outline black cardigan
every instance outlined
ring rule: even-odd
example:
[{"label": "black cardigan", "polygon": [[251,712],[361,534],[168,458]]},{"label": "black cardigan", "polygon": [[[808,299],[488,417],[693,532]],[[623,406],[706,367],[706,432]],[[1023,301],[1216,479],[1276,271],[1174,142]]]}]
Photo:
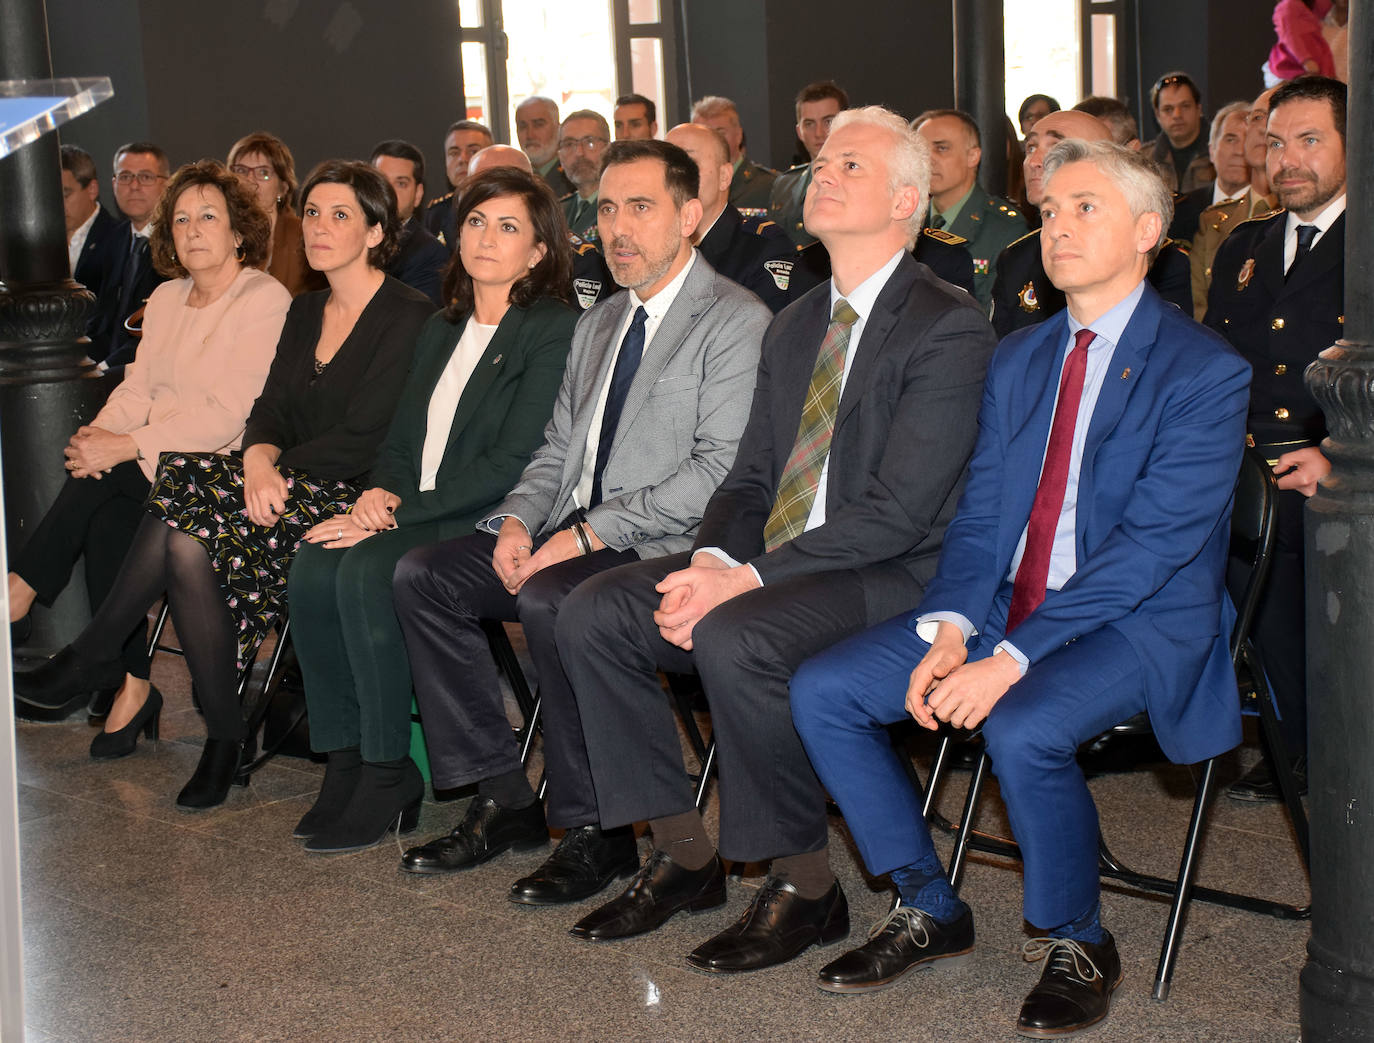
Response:
[{"label": "black cardigan", "polygon": [[324,373],[315,378],[314,358],[329,290],[302,294],[291,304],[266,383],[247,420],[243,445],[270,444],[283,449],[277,465],[297,469],[323,480],[363,480],[372,464],[379,444],[386,433],[410,365],[418,331],[435,307],[429,298],[388,276],[365,308]]}]

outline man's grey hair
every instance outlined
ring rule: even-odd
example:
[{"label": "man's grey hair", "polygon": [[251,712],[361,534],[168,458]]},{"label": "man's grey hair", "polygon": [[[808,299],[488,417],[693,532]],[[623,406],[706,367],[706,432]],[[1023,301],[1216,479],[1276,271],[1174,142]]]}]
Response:
[{"label": "man's grey hair", "polygon": [[691,119],[695,120],[699,118],[712,118],[724,115],[728,113],[734,113],[738,122],[738,109],[735,103],[730,99],[722,96],[708,95],[698,100],[693,106],[691,112]]},{"label": "man's grey hair", "polygon": [[560,131],[569,122],[575,120],[592,120],[598,123],[603,136],[609,140],[611,136],[610,127],[604,116],[594,110],[586,109],[580,109],[566,115],[560,125]]},{"label": "man's grey hair", "polygon": [[1076,162],[1090,162],[1120,190],[1127,202],[1133,219],[1152,212],[1160,215],[1161,227],[1158,239],[1148,255],[1148,262],[1152,264],[1164,244],[1173,215],[1173,197],[1149,157],[1109,141],[1087,141],[1069,138],[1054,145],[1046,155],[1043,166],[1043,190],[1047,193],[1054,174],[1062,167]]},{"label": "man's grey hair", "polygon": [[1234,101],[1222,107],[1215,115],[1211,125],[1209,137],[1209,151],[1215,149],[1222,135],[1225,121],[1231,116],[1239,114],[1247,118],[1253,104],[1245,101]]},{"label": "man's grey hair", "polygon": [[522,100],[516,107],[517,112],[521,109],[527,106],[536,104],[546,108],[551,112],[551,118],[553,122],[559,122],[559,107],[556,101],[546,96],[534,95]]},{"label": "man's grey hair", "polygon": [[919,235],[929,200],[929,189],[931,170],[929,147],[923,136],[913,129],[903,117],[884,107],[875,105],[842,110],[832,121],[830,133],[855,124],[871,126],[887,131],[894,138],[894,145],[888,160],[889,174],[889,190],[895,192],[900,188],[912,187],[918,190],[917,206],[908,221],[908,245],[914,244]]}]

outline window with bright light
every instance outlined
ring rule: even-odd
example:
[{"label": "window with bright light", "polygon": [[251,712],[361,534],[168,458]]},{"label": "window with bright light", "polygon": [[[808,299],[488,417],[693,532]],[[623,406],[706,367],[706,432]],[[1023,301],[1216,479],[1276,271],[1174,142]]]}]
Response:
[{"label": "window with bright light", "polygon": [[[1023,99],[1033,94],[1046,94],[1056,99],[1063,108],[1069,108],[1081,99],[1079,0],[1041,0],[1034,4],[1005,4],[1004,24],[1006,73],[1006,107],[1013,124],[1017,126],[1017,112]],[[1114,87],[1099,92],[1114,95]],[[1099,69],[1095,68],[1095,88]],[[1114,83],[1115,67],[1110,72]]]}]

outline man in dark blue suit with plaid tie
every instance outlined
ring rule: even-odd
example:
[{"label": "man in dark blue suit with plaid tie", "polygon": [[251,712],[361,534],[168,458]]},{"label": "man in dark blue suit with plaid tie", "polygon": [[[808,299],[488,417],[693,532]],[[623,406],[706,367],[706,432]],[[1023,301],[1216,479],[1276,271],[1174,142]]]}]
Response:
[{"label": "man in dark blue suit with plaid tie", "polygon": [[867,944],[821,969],[820,987],[843,994],[885,987],[917,965],[970,952],[974,938],[971,910],[953,893],[883,726],[910,714],[921,726],[981,727],[1024,860],[1025,918],[1046,936],[1027,945],[1028,957],[1047,956],[1044,973],[1022,1008],[1017,1031],[1041,1038],[1078,1030],[1103,1019],[1121,972],[1114,940],[1100,925],[1096,810],[1074,756],[1079,744],[1126,718],[1147,710],[1164,751],[1177,762],[1194,762],[1236,745],[1241,729],[1226,644],[1233,611],[1222,591],[1231,497],[1243,444],[1250,368],[1224,342],[1161,300],[1144,278],[1170,220],[1171,198],[1145,161],[1117,145],[1067,139],[1046,160],[1043,248],[1046,271],[1068,298],[1067,311],[1003,341],[989,367],[967,487],[946,536],[937,574],[917,607],[804,663],[791,683],[794,720],[820,779],[841,807],[870,872],[891,874],[902,901]]}]

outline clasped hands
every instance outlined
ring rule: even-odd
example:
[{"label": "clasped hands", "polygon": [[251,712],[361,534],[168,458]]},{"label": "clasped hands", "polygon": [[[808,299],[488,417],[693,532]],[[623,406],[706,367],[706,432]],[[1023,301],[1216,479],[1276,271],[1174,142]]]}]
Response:
[{"label": "clasped hands", "polygon": [[705,615],[724,602],[760,585],[757,575],[747,565],[731,566],[713,554],[700,552],[693,557],[690,567],[669,573],[655,588],[663,596],[653,618],[664,640],[687,651],[693,650],[693,628]]},{"label": "clasped hands", "polygon": [[381,531],[398,527],[393,514],[403,501],[393,493],[378,486],[364,491],[347,514],[336,515],[313,526],[304,535],[302,539],[332,549],[346,549]]},{"label": "clasped hands", "polygon": [[967,650],[962,631],[953,623],[941,621],[934,641],[911,675],[906,701],[907,710],[919,725],[930,730],[936,730],[942,720],[957,728],[974,729],[985,720],[992,708],[1020,677],[1019,665],[1010,655],[1000,651],[988,658],[971,663],[967,663]]},{"label": "clasped hands", "polygon": [[[530,533],[519,519],[511,515],[505,518],[498,535],[492,558],[493,567],[506,590],[513,595],[517,594],[530,577],[544,568],[581,555],[581,550],[571,528],[557,531],[535,551]],[[583,528],[593,552],[604,549],[605,545],[590,526],[584,523]]]},{"label": "clasped hands", "polygon": [[72,477],[100,479],[117,464],[138,458],[138,447],[132,436],[126,434],[120,435],[101,428],[83,425],[77,431],[64,449],[65,465]]}]

